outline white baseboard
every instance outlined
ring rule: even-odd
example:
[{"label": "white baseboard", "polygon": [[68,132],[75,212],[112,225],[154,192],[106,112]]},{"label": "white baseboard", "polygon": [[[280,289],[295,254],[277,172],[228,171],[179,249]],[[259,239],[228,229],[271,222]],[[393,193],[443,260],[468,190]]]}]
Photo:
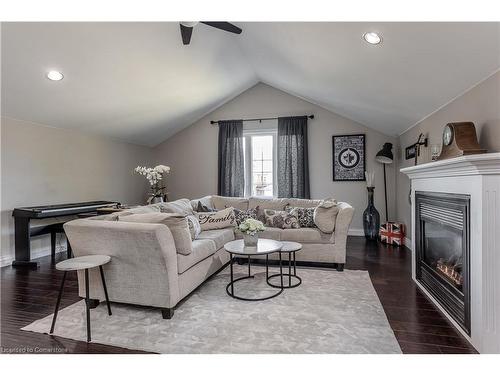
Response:
[{"label": "white baseboard", "polygon": [[412,239],[407,237],[405,237],[404,242],[405,246],[413,252]]},{"label": "white baseboard", "polygon": [[350,228],[348,232],[348,235],[351,236],[364,236],[364,231],[363,229],[351,228]]}]

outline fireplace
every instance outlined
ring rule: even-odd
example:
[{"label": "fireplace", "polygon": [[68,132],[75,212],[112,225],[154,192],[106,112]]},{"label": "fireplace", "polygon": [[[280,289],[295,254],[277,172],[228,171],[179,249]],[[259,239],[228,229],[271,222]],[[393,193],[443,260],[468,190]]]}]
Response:
[{"label": "fireplace", "polygon": [[470,196],[461,194],[421,192],[415,191],[415,214],[416,278],[422,285],[438,302],[442,307],[462,328],[470,336],[470,247],[469,241],[470,222]]}]

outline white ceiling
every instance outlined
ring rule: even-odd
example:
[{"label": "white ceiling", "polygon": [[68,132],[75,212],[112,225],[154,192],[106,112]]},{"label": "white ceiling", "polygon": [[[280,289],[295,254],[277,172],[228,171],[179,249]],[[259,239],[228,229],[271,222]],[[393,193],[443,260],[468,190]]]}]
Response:
[{"label": "white ceiling", "polygon": [[[178,23],[3,23],[2,31],[2,115],[54,126],[89,131],[152,147],[260,81],[317,104],[389,135],[398,135],[421,119],[500,68],[500,23],[235,23],[244,29],[240,36],[223,32],[204,25],[196,26],[190,46],[182,46]],[[380,46],[371,46],[362,40],[362,33],[375,30],[384,38]],[[60,69],[65,75],[64,81],[52,82],[43,77],[48,69]]]}]

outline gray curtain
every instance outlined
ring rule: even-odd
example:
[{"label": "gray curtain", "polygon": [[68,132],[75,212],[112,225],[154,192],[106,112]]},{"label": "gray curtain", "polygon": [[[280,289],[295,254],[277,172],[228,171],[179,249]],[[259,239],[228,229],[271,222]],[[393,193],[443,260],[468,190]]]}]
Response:
[{"label": "gray curtain", "polygon": [[219,121],[218,156],[218,194],[223,196],[240,197],[244,196],[244,188],[245,184],[244,177],[244,162],[243,139],[243,120],[229,120],[227,121]]},{"label": "gray curtain", "polygon": [[282,117],[278,119],[278,185],[278,196],[285,198],[292,197],[309,199],[310,195],[308,157],[307,117],[308,116],[301,116],[299,117]]}]

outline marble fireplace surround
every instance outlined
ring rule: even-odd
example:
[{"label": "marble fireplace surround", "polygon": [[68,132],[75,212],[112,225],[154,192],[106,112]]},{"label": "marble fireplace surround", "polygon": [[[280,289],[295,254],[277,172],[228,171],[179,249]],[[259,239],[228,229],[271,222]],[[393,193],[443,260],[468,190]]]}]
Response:
[{"label": "marble fireplace surround", "polygon": [[412,249],[415,249],[415,192],[419,191],[464,194],[470,195],[470,241],[471,301],[471,336],[467,335],[415,278],[415,251],[412,258],[412,277],[419,287],[462,333],[480,353],[500,353],[500,153],[485,154],[465,156],[404,168],[399,170],[411,179],[412,223]]}]

